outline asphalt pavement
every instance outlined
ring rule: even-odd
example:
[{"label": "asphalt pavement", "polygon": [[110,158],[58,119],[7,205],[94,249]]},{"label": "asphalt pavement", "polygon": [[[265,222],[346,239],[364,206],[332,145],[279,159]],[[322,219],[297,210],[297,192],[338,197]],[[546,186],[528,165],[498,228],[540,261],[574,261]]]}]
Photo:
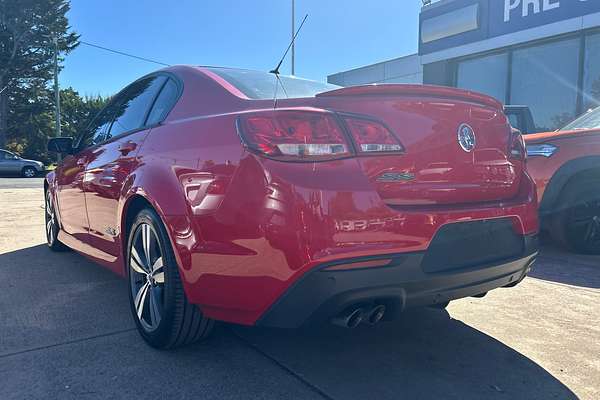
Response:
[{"label": "asphalt pavement", "polygon": [[42,179],[0,178],[0,399],[192,398],[213,399],[396,399],[400,398],[489,399],[600,399],[600,263],[597,257],[577,256],[546,246],[530,277],[514,289],[498,289],[481,299],[468,298],[451,303],[447,311],[425,309],[409,311],[400,321],[349,330],[328,326],[306,330],[261,329],[220,324],[209,341],[173,351],[158,351],[146,346],[135,330],[128,306],[126,286],[118,277],[74,252],[52,253],[44,245]]}]

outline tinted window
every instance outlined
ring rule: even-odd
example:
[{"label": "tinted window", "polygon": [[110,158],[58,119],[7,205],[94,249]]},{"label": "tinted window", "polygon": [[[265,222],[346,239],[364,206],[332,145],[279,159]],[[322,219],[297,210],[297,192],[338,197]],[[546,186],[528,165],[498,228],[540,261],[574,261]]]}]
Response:
[{"label": "tinted window", "polygon": [[166,78],[162,76],[139,80],[127,88],[120,95],[112,110],[114,118],[110,131],[105,140],[125,132],[139,128],[144,125],[145,119],[150,106],[163,83]]},{"label": "tinted window", "polygon": [[507,85],[508,67],[508,53],[491,55],[475,59],[466,60],[459,63],[458,67],[457,82],[457,87],[471,90],[483,93],[491,96],[505,103]]},{"label": "tinted window", "polygon": [[7,153],[3,151],[0,151],[0,160],[4,160],[6,156]]},{"label": "tinted window", "polygon": [[76,147],[80,150],[101,143],[103,140],[112,120],[111,105],[115,103],[113,99],[107,107],[96,116],[86,131],[78,140]]},{"label": "tinted window", "polygon": [[[222,68],[209,68],[209,70],[215,73],[235,87],[249,98],[254,99],[270,99],[274,98],[276,87],[277,77],[273,74],[265,72]],[[279,75],[282,84],[277,87],[278,98],[292,98],[313,97],[317,94],[323,92],[338,89],[339,86],[287,76]]]},{"label": "tinted window", "polygon": [[586,37],[584,72],[584,77],[583,110],[587,110],[600,105],[600,33]]},{"label": "tinted window", "polygon": [[595,110],[589,111],[567,125],[560,129],[561,131],[583,129],[596,129],[600,128],[600,107],[597,107]]},{"label": "tinted window", "polygon": [[179,94],[179,89],[176,83],[172,79],[168,79],[155,102],[146,123],[148,125],[152,125],[163,120],[172,108],[176,101]]},{"label": "tinted window", "polygon": [[518,129],[522,129],[521,128],[518,115],[513,113],[509,114],[507,114],[507,116],[509,120],[511,126]]},{"label": "tinted window", "polygon": [[513,70],[511,88],[511,104],[527,104],[532,111],[538,130],[549,131],[560,127],[575,117],[577,100],[577,87],[579,63],[579,39],[570,39],[522,49],[515,50],[513,54]]}]

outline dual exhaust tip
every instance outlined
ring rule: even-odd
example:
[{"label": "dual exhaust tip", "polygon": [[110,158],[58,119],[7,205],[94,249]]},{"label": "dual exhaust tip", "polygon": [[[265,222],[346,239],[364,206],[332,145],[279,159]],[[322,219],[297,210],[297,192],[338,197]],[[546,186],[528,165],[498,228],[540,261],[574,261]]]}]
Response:
[{"label": "dual exhaust tip", "polygon": [[332,323],[335,325],[346,328],[354,328],[363,323],[370,325],[374,325],[380,322],[383,318],[385,314],[386,308],[383,304],[370,307],[368,306],[363,306],[351,308],[332,319]]}]

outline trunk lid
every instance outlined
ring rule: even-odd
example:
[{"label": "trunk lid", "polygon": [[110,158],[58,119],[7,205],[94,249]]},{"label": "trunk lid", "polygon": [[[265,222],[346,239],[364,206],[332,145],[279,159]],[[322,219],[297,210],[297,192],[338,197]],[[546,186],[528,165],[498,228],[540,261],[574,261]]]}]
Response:
[{"label": "trunk lid", "polygon": [[[517,195],[524,166],[521,160],[509,159],[508,155],[512,132],[503,111],[501,103],[485,95],[452,88],[414,85],[371,85],[338,89],[317,95],[317,106],[338,112],[362,115],[380,120],[399,138],[405,149],[404,154],[360,156],[359,161],[363,170],[386,203],[391,205],[408,206],[486,202],[510,199]],[[469,139],[469,128],[465,134],[459,135],[459,126],[472,128],[475,139],[474,148],[469,151],[465,150],[465,138]],[[463,146],[459,140],[459,136],[463,138]],[[470,148],[468,139],[466,147]]]}]

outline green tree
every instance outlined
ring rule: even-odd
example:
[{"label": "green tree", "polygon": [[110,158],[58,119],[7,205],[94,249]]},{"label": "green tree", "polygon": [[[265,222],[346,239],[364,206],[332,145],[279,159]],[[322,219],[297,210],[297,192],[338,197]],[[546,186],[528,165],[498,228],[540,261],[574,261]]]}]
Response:
[{"label": "green tree", "polygon": [[36,158],[46,161],[44,157],[47,134],[51,132],[54,119],[53,106],[50,100],[52,94],[43,81],[37,80],[26,85],[14,85],[8,91],[8,97],[10,104],[7,115],[6,125],[8,134],[5,147],[29,158]]},{"label": "green tree", "polygon": [[[68,0],[0,0],[0,147],[4,147],[6,143],[9,114],[14,113],[14,109],[20,107],[26,100],[43,93],[47,82],[51,79],[53,72],[53,59],[55,47],[63,54],[70,52],[78,45],[78,35],[71,31],[66,14],[71,6]],[[20,97],[25,92],[29,93],[28,97]],[[39,105],[46,110],[48,104]],[[50,99],[46,91],[45,98]],[[47,118],[41,114],[39,118]],[[45,134],[49,134],[53,131],[49,130]]]},{"label": "green tree", "polygon": [[62,136],[68,136],[75,137],[83,130],[87,127],[91,120],[105,105],[108,99],[100,96],[89,96],[81,97],[77,91],[70,87],[60,91],[61,107],[61,132]]},{"label": "green tree", "polygon": [[[55,122],[54,101],[53,92],[45,84],[39,83],[12,91],[20,100],[13,102],[8,115],[8,131],[6,148],[28,158],[32,158],[46,162],[50,161],[46,149],[48,133],[53,131]],[[104,106],[108,99],[100,96],[80,96],[78,92],[71,88],[67,88],[60,91],[61,105],[61,135],[75,137],[89,124],[91,120]]]}]

